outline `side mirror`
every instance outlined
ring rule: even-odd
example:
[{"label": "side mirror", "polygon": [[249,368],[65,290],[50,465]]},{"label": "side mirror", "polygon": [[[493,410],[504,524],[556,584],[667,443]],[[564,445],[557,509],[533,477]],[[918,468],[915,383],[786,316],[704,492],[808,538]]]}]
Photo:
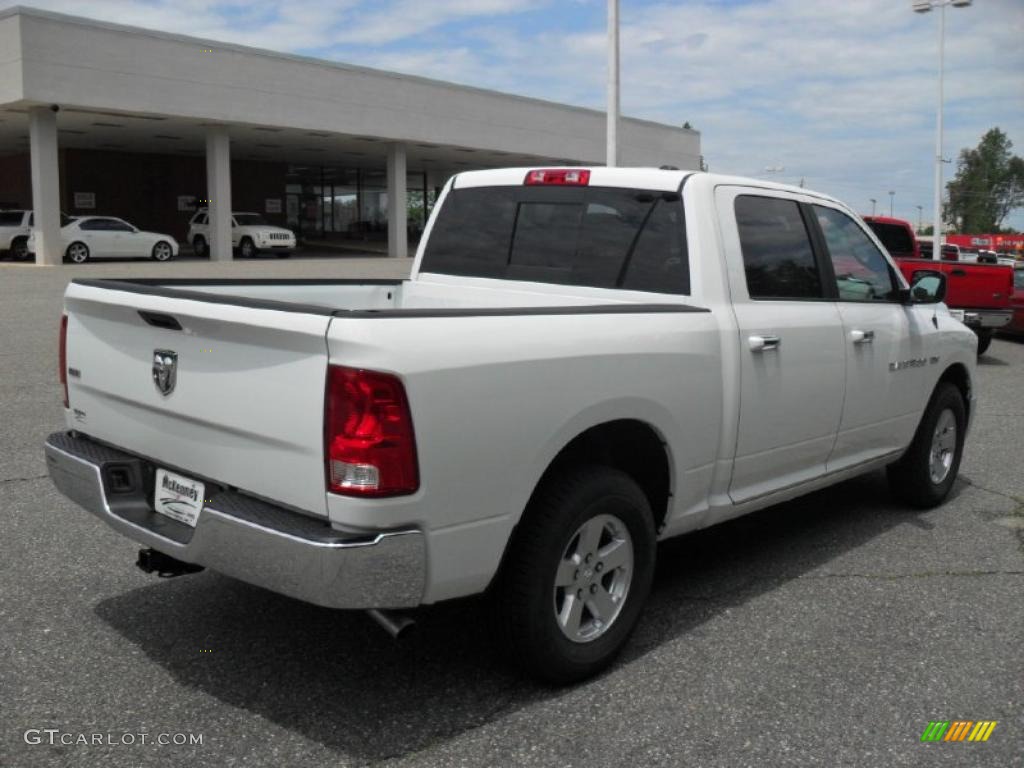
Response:
[{"label": "side mirror", "polygon": [[910,303],[921,304],[930,304],[942,302],[946,298],[947,286],[946,276],[938,271],[928,270],[914,271],[909,293]]}]

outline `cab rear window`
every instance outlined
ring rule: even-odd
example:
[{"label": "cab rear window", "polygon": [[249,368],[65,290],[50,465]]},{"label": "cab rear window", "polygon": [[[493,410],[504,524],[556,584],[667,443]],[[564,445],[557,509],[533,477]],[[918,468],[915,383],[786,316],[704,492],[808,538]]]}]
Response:
[{"label": "cab rear window", "polygon": [[421,268],[425,272],[679,294],[690,294],[689,269],[682,204],[678,194],[647,190],[598,187],[522,187],[486,187],[452,190],[446,198],[429,237]]},{"label": "cab rear window", "polygon": [[888,251],[892,254],[912,254],[914,250],[914,244],[911,235],[905,227],[897,225],[871,221],[867,223]]}]

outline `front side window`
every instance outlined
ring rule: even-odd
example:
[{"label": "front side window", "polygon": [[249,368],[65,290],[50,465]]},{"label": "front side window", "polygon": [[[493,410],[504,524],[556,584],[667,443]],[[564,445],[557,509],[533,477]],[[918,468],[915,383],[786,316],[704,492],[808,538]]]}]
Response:
[{"label": "front side window", "polygon": [[824,299],[820,276],[808,233],[796,200],[749,195],[739,195],[735,201],[735,211],[749,295],[753,299]]},{"label": "front side window", "polygon": [[241,214],[235,214],[233,218],[233,226],[250,226],[267,224],[261,215],[253,213],[243,213]]},{"label": "front side window", "polygon": [[126,222],[114,219],[110,219],[108,228],[110,231],[127,232],[135,232],[134,227]]},{"label": "front side window", "polygon": [[834,271],[839,301],[890,301],[894,299],[896,286],[888,263],[882,253],[861,228],[851,217],[836,209],[815,205],[813,209],[825,239]]}]

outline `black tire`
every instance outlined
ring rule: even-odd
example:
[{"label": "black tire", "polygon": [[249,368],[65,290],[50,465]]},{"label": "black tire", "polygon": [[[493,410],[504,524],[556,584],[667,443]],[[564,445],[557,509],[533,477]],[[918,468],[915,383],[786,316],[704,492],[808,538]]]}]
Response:
[{"label": "black tire", "polygon": [[239,255],[243,258],[252,258],[256,256],[258,252],[253,241],[250,237],[243,237],[239,244]]},{"label": "black tire", "polygon": [[208,247],[206,239],[202,235],[198,235],[193,238],[192,244],[193,248],[193,252],[196,257],[203,258],[208,256]]},{"label": "black tire", "polygon": [[[492,631],[511,657],[525,672],[548,683],[565,684],[588,678],[608,666],[625,645],[636,626],[652,585],[656,553],[656,535],[649,501],[635,482],[625,473],[602,465],[571,468],[551,475],[536,492],[511,541],[500,573],[491,591]],[[597,634],[590,640],[575,642],[561,628],[557,614],[560,593],[563,607],[575,585],[569,588],[556,587],[558,573],[570,546],[582,547],[582,536],[575,536],[586,522],[610,519],[622,524],[631,541],[632,571],[626,586],[606,627],[584,606],[576,615],[589,617],[589,629]],[[600,575],[602,568],[588,560],[585,579],[617,579],[623,571],[611,568]],[[579,595],[593,594],[595,584],[577,591]],[[609,531],[599,525],[601,542]],[[582,568],[575,571],[578,580],[583,573]],[[589,601],[573,598],[583,606]]]},{"label": "black tire", "polygon": [[165,241],[159,241],[154,246],[151,253],[151,257],[153,260],[162,262],[169,261],[173,256],[173,250],[170,244]]},{"label": "black tire", "polygon": [[18,237],[13,240],[11,244],[10,253],[11,258],[16,261],[24,261],[29,259],[31,255],[28,250],[28,241],[26,237]]},{"label": "black tire", "polygon": [[[966,425],[966,410],[963,397],[959,389],[947,382],[940,382],[933,395],[918,427],[911,445],[901,459],[887,468],[887,476],[890,489],[896,499],[911,506],[924,509],[935,507],[944,501],[954,485],[962,456]],[[946,412],[950,412],[955,422],[956,432],[952,442],[949,467],[944,476],[938,482],[933,475],[932,468],[933,449],[939,437],[938,431],[940,419]]]},{"label": "black tire", "polygon": [[978,338],[978,345],[977,354],[979,357],[985,354],[991,343],[993,336],[992,330],[981,330],[975,331]]},{"label": "black tire", "polygon": [[90,252],[87,245],[79,241],[70,243],[65,252],[65,261],[81,264],[89,260],[90,256]]}]

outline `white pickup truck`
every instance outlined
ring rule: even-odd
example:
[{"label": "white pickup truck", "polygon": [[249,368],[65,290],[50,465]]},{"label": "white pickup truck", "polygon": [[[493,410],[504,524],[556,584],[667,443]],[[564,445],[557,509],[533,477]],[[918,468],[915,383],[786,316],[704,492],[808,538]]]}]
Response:
[{"label": "white pickup truck", "polygon": [[68,430],[49,436],[45,450],[51,479],[63,493],[142,546],[140,565],[170,576],[205,567],[322,606],[365,609],[395,631],[403,609],[490,590],[496,633],[528,671],[552,682],[581,679],[608,664],[635,627],[651,584],[657,543],[885,466],[897,498],[920,507],[941,503],[956,478],[973,403],[976,338],[943,306],[944,277],[924,269],[909,287],[869,229],[843,203],[808,190],[713,174],[649,169],[497,169],[456,175],[444,188],[407,281],[76,279],[67,288],[60,346]]}]

